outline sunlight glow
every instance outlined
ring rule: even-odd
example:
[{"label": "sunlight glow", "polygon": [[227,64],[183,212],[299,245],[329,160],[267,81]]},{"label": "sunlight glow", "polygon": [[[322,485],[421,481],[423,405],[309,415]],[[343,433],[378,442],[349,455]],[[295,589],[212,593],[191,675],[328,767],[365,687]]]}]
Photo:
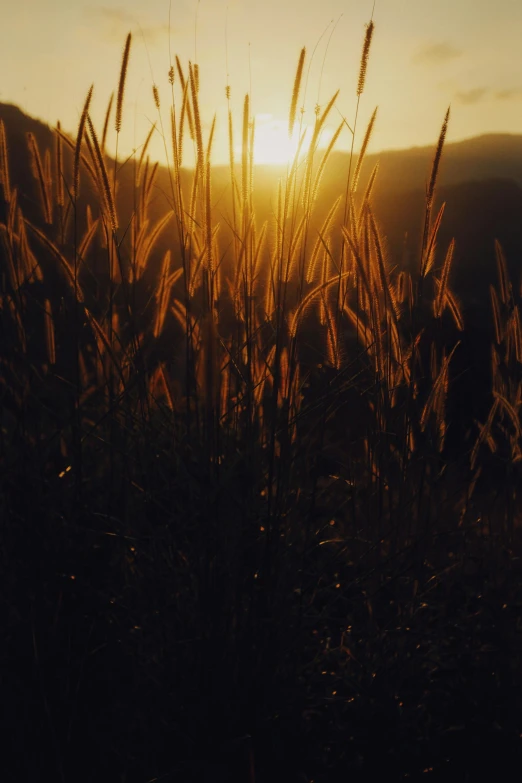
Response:
[{"label": "sunlight glow", "polygon": [[[282,120],[274,119],[272,114],[257,114],[256,119],[254,146],[254,163],[275,165],[293,162],[299,146],[299,130],[297,126],[290,139],[288,133],[288,123]],[[305,154],[311,137],[311,129],[307,128],[305,140],[301,149],[300,157]]]}]

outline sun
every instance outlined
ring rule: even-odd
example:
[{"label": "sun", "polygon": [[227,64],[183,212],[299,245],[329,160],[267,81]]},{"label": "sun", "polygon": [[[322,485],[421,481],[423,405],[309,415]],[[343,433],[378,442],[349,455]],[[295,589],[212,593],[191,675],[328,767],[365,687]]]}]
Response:
[{"label": "sun", "polygon": [[[291,138],[288,133],[288,122],[274,118],[272,114],[257,114],[256,118],[254,144],[254,163],[258,165],[284,165],[294,160],[299,147],[299,132],[297,128]],[[306,137],[305,142],[302,146],[300,154],[305,151]]]},{"label": "sun", "polygon": [[[288,121],[277,119],[271,114],[257,114],[255,118],[254,149],[254,165],[270,165],[275,166],[293,163],[298,152],[300,161],[307,155],[313,134],[313,127],[304,124],[300,129],[297,124],[291,137],[288,133]],[[317,149],[324,149],[330,141],[333,135],[331,129],[325,128],[320,134],[317,145]],[[235,145],[235,154],[240,157],[242,150],[240,145]]]}]

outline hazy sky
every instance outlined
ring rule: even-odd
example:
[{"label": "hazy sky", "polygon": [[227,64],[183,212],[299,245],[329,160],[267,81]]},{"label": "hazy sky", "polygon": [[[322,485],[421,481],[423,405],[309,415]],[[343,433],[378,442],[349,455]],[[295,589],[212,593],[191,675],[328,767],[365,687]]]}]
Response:
[{"label": "hazy sky", "polygon": [[[225,33],[228,29],[228,67],[237,133],[239,137],[244,94],[252,88],[252,103],[260,139],[259,156],[267,155],[268,138],[283,138],[295,70],[301,46],[307,46],[305,120],[313,123],[315,103],[324,106],[337,89],[341,89],[330,128],[336,127],[342,113],[351,124],[354,113],[358,66],[366,23],[371,17],[373,0],[199,0],[171,0],[170,56],[169,51],[169,0],[101,0],[90,4],[81,0],[0,0],[4,8],[0,30],[0,101],[14,103],[53,126],[58,118],[66,130],[74,133],[89,84],[95,83],[92,116],[100,128],[110,94],[117,86],[122,49],[127,32],[132,31],[133,39],[120,146],[128,153],[143,141],[151,122],[159,119],[150,92],[154,81],[160,90],[164,126],[168,127],[170,87],[167,80],[170,57],[178,54],[184,66],[197,58],[201,76],[201,98],[206,127],[216,111],[218,121],[214,161],[226,159],[226,116],[227,50]],[[435,143],[448,104],[452,109],[448,140],[457,140],[488,132],[522,133],[522,1],[513,0],[376,0],[374,15],[375,29],[365,91],[361,99],[359,139],[376,104],[380,107],[371,146],[373,150]],[[337,147],[349,146],[350,136],[346,130]],[[153,151],[161,158],[162,142],[158,137]]]}]

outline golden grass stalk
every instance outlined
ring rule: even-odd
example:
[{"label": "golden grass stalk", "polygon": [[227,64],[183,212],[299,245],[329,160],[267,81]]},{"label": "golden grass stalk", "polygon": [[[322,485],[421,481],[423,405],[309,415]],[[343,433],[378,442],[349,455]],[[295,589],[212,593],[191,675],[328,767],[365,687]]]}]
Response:
[{"label": "golden grass stalk", "polygon": [[[194,296],[196,290],[202,279],[202,269],[206,267],[204,262],[207,254],[207,248],[205,242],[201,248],[196,236],[194,236],[194,249],[197,254],[192,268],[190,272],[188,284],[188,289],[190,296]],[[219,231],[217,226],[213,228],[212,242]]]},{"label": "golden grass stalk", "polygon": [[288,396],[289,386],[289,370],[290,366],[288,353],[288,349],[284,347],[281,352],[280,357],[280,363],[279,378],[281,379],[281,383],[279,393],[279,403],[282,408],[284,402],[284,398]]},{"label": "golden grass stalk", "polygon": [[320,249],[326,247],[326,241],[329,235],[331,226],[332,223],[341,200],[341,196],[339,196],[330,209],[325,219],[321,228],[318,232],[318,236],[309,259],[309,261],[306,273],[306,282],[310,283],[315,279],[317,259],[318,258]]},{"label": "golden grass stalk", "polygon": [[491,431],[494,419],[500,403],[499,397],[495,396],[486,423],[483,425],[477,422],[479,429],[479,435],[476,440],[470,456],[470,465],[472,470],[474,469],[478,455],[479,449],[484,442],[487,442],[492,452],[496,450],[495,442],[491,434]]},{"label": "golden grass stalk", "polygon": [[149,173],[148,166],[149,161],[147,157],[147,164],[144,179],[140,204],[141,212],[141,216],[143,219],[146,215],[152,195],[152,191],[154,186],[157,174],[159,163],[155,163]]},{"label": "golden grass stalk", "polygon": [[[235,171],[235,157],[234,153],[233,132],[233,122],[232,113],[229,108],[228,115],[228,134],[229,156],[229,161],[231,177],[231,182],[234,183]],[[231,196],[234,200],[234,191]]]},{"label": "golden grass stalk", "polygon": [[57,130],[55,142],[56,168],[56,203],[59,208],[63,208],[65,204],[64,193],[64,182],[63,159],[63,148],[62,139],[60,134],[61,126],[59,120],[57,123]]},{"label": "golden grass stalk", "polygon": [[[375,182],[379,167],[379,162],[374,167],[369,178],[362,200],[360,206],[359,213],[356,224],[358,232],[361,230],[362,223],[366,208],[370,204],[371,196]],[[354,200],[350,197],[350,204],[353,210],[354,204]]]},{"label": "golden grass stalk", "polygon": [[[325,283],[328,278],[329,243],[327,241],[324,246],[323,259],[321,270],[321,283]],[[322,326],[326,325],[327,321],[327,297],[323,290],[320,296],[319,317],[319,321]]]},{"label": "golden grass stalk", "polygon": [[[85,142],[90,156],[90,160],[85,154],[80,154],[79,162],[84,166],[95,185],[97,184],[97,178],[94,166],[91,162],[93,159],[93,155],[92,146],[87,136],[86,136],[82,130],[82,137]],[[56,132],[59,136],[62,142],[66,143],[73,153],[74,156],[76,152],[76,143],[71,140],[62,130],[57,127]],[[73,203],[73,200],[68,200],[67,207],[67,212]],[[74,178],[74,170],[73,172],[73,180]]]},{"label": "golden grass stalk", "polygon": [[500,312],[499,302],[497,292],[493,285],[489,286],[492,307],[493,319],[494,323],[495,335],[496,344],[500,345],[503,338],[503,329],[501,325]]},{"label": "golden grass stalk", "polygon": [[75,277],[74,270],[67,260],[53,242],[39,229],[26,219],[24,219],[25,225],[29,228],[31,232],[35,234],[43,245],[47,248],[56,259],[65,274],[65,278],[73,291],[77,297],[79,302],[83,302],[83,295],[81,289],[75,285]]},{"label": "golden grass stalk", "polygon": [[437,318],[441,318],[447,298],[448,283],[449,275],[455,247],[455,241],[452,239],[448,248],[443,265],[440,279],[438,282],[438,290],[437,295],[433,303],[434,316]]},{"label": "golden grass stalk", "polygon": [[431,230],[424,257],[422,261],[421,270],[421,277],[425,277],[432,269],[435,259],[435,254],[438,234],[445,208],[445,203],[443,203],[440,208]]},{"label": "golden grass stalk", "polygon": [[432,204],[439,167],[448,126],[450,115],[450,108],[448,107],[443,123],[439,137],[437,146],[432,166],[432,169],[429,183],[427,191],[427,200],[430,206]]},{"label": "golden grass stalk", "polygon": [[[98,353],[101,358],[108,356],[117,372],[121,382],[122,386],[125,386],[125,380],[123,374],[121,365],[108,338],[103,329],[94,316],[86,307],[85,309],[85,314],[95,337],[98,349]],[[111,330],[115,324],[114,323],[111,326]]]},{"label": "golden grass stalk", "polygon": [[454,320],[456,327],[459,331],[464,331],[464,322],[460,305],[455,294],[448,288],[445,295],[446,303]]},{"label": "golden grass stalk", "polygon": [[211,275],[214,273],[213,247],[212,228],[212,213],[211,190],[211,154],[215,128],[216,120],[216,116],[214,115],[207,146],[205,161],[205,225],[207,252],[207,267]]},{"label": "golden grass stalk", "polygon": [[[180,150],[179,150],[177,141],[178,137],[176,114],[174,104],[170,108],[171,130],[171,140],[173,160],[174,176],[175,183],[179,183],[181,163],[179,156]],[[178,203],[178,214],[181,214],[181,210]],[[179,196],[179,190],[178,192],[178,198]]]},{"label": "golden grass stalk", "polygon": [[153,84],[152,89],[153,99],[157,110],[159,111],[160,109],[160,99],[159,92],[158,88],[156,84]]},{"label": "golden grass stalk", "polygon": [[375,370],[378,381],[381,382],[385,380],[385,351],[381,324],[382,322],[381,314],[378,310],[379,306],[379,299],[375,300],[376,307],[372,319],[373,323],[372,328],[375,344],[374,352],[375,362]]},{"label": "golden grass stalk", "polygon": [[5,202],[9,202],[11,193],[10,186],[10,182],[8,156],[8,148],[4,122],[1,118],[0,121],[0,186],[2,189],[2,197]]},{"label": "golden grass stalk", "polygon": [[138,162],[136,180],[136,186],[139,187],[141,180],[141,172],[144,159],[149,145],[153,135],[156,129],[156,122],[151,127],[141,151],[140,157]]},{"label": "golden grass stalk", "polygon": [[73,175],[73,194],[75,202],[77,201],[79,194],[79,174],[81,154],[81,146],[84,135],[85,124],[87,119],[88,113],[93,91],[93,85],[91,85],[83,108],[80,120],[74,152]]},{"label": "golden grass stalk", "polygon": [[[342,233],[349,245],[356,262],[359,275],[363,284],[364,292],[370,299],[372,294],[370,281],[363,261],[358,248],[351,236],[344,226],[342,226]],[[350,273],[343,273],[345,276]]]},{"label": "golden grass stalk", "polygon": [[263,302],[264,311],[268,320],[274,312],[275,308],[276,279],[277,257],[272,254],[270,258],[269,273],[265,289],[265,294]]},{"label": "golden grass stalk", "polygon": [[229,362],[228,367],[225,367],[220,374],[221,380],[220,399],[221,397],[220,412],[221,419],[224,419],[228,412],[230,407],[230,385],[231,366]]},{"label": "golden grass stalk", "polygon": [[[324,308],[324,315],[326,322],[327,331],[326,338],[326,357],[331,366],[337,369],[339,369],[341,365],[341,358],[337,336],[336,319],[332,317],[331,309],[326,305]],[[322,293],[322,298],[325,296]]]},{"label": "golden grass stalk", "polygon": [[507,267],[506,259],[501,245],[499,241],[495,239],[495,251],[498,277],[499,279],[500,293],[500,297],[503,304],[507,306],[512,296],[512,290]]},{"label": "golden grass stalk", "polygon": [[169,211],[160,219],[156,223],[150,234],[144,234],[144,240],[143,251],[139,254],[138,263],[138,268],[141,270],[145,269],[151,252],[161,232],[173,217],[173,212]]},{"label": "golden grass stalk", "polygon": [[197,159],[196,166],[197,176],[199,177],[203,176],[204,156],[204,152],[202,134],[202,129],[198,95],[195,75],[192,63],[189,62],[189,79],[191,91],[195,133],[196,141],[196,147]]},{"label": "golden grass stalk", "polygon": [[357,88],[357,96],[358,98],[363,94],[365,83],[368,63],[371,44],[375,26],[372,20],[366,27],[366,31],[361,58]]},{"label": "golden grass stalk", "polygon": [[[341,123],[335,132],[323,156],[317,171],[312,188],[311,199],[312,204],[316,199],[318,190],[324,171],[326,164],[344,126],[344,123]],[[296,155],[296,161],[299,157],[299,149]],[[304,141],[304,133],[302,139]]]},{"label": "golden grass stalk", "polygon": [[[149,155],[148,157],[147,155],[143,169],[143,176],[144,184],[141,190],[139,198],[139,204],[138,217],[140,222],[144,220],[146,216],[145,193],[147,186],[148,176],[148,172],[150,161]],[[140,173],[140,184],[141,182],[141,171]]]},{"label": "golden grass stalk", "polygon": [[123,104],[125,87],[129,58],[132,35],[129,31],[127,37],[122,58],[117,96],[115,120],[115,129],[117,134],[121,132],[122,120]]},{"label": "golden grass stalk", "polygon": [[[255,117],[252,117],[249,127],[250,132],[249,137],[249,143],[250,147],[248,179],[249,207],[252,212],[253,209],[252,201],[253,189],[253,180],[254,158],[254,153],[255,145],[254,147],[255,135]],[[254,230],[255,232],[255,221],[253,221]]]},{"label": "golden grass stalk", "polygon": [[276,259],[279,263],[282,257],[284,231],[283,220],[283,202],[282,181],[279,179],[278,185],[277,208],[277,214],[275,226],[276,237],[275,254]]},{"label": "golden grass stalk", "polygon": [[[27,138],[32,163],[33,175],[37,180],[39,184],[40,200],[44,216],[45,223],[49,225],[52,224],[52,211],[51,194],[49,188],[49,177],[46,176],[38,147],[34,134],[29,131]],[[49,162],[46,167],[49,168]]]},{"label": "golden grass stalk", "polygon": [[515,306],[511,316],[511,323],[514,339],[515,351],[515,355],[517,362],[522,363],[522,332],[520,315],[519,306]]},{"label": "golden grass stalk", "polygon": [[98,219],[94,219],[88,226],[86,231],[82,239],[78,248],[78,257],[80,262],[84,262],[89,249],[91,243],[94,237],[99,224]]},{"label": "golden grass stalk", "polygon": [[355,311],[345,302],[343,310],[356,330],[358,339],[364,349],[370,349],[374,342],[372,330],[368,327],[363,313]]},{"label": "golden grass stalk", "polygon": [[406,279],[407,271],[401,270],[398,275],[396,281],[395,288],[396,298],[399,303],[403,304],[406,297]]},{"label": "golden grass stalk", "polygon": [[98,177],[98,181],[101,188],[101,193],[109,218],[111,230],[114,234],[118,227],[117,215],[112,191],[109,182],[108,174],[98,140],[97,135],[91,120],[90,115],[87,115],[87,121],[94,149],[94,160]]},{"label": "golden grass stalk", "polygon": [[304,182],[303,191],[304,206],[307,211],[310,205],[312,190],[310,188],[314,155],[316,150],[319,138],[325,122],[340,92],[339,89],[332,97],[321,115],[317,115],[313,133],[308,152],[305,178]]},{"label": "golden grass stalk", "polygon": [[288,133],[290,138],[292,136],[296,117],[297,104],[298,102],[306,53],[306,49],[304,46],[300,53],[297,69],[294,81],[289,117]]},{"label": "golden grass stalk", "polygon": [[450,108],[448,108],[443,123],[440,133],[432,165],[431,175],[426,194],[426,206],[421,255],[421,280],[425,275],[427,262],[426,253],[431,223],[431,214],[436,183],[438,175],[439,167],[447,131],[450,114]]},{"label": "golden grass stalk", "polygon": [[21,285],[20,272],[18,265],[15,265],[14,259],[12,237],[9,232],[7,226],[0,222],[0,246],[3,250],[2,256],[6,259],[10,286],[13,291],[18,291]]},{"label": "golden grass stalk", "polygon": [[[29,282],[36,280],[40,282],[43,281],[43,273],[39,263],[29,246],[25,224],[21,210],[18,208],[18,244],[19,256],[21,260],[24,271],[25,279]],[[16,189],[12,192],[16,197]]]},{"label": "golden grass stalk", "polygon": [[355,193],[360,175],[362,165],[375,123],[378,107],[376,107],[371,117],[364,136],[355,171],[353,176],[352,187],[352,192]]},{"label": "golden grass stalk", "polygon": [[49,205],[49,212],[51,223],[52,221],[52,203],[53,181],[51,166],[51,153],[49,149],[46,149],[44,155],[44,179],[46,192]]},{"label": "golden grass stalk", "polygon": [[419,424],[422,431],[426,428],[429,416],[434,410],[437,414],[437,408],[441,405],[439,397],[447,393],[449,365],[455,351],[460,344],[460,340],[452,349],[448,356],[444,357],[442,363],[439,373],[436,379],[433,383],[427,400],[420,418]]},{"label": "golden grass stalk", "polygon": [[[182,134],[184,124],[185,110],[189,127],[189,134],[192,141],[196,140],[195,139],[194,126],[191,106],[188,100],[188,94],[189,84],[186,80],[179,59],[176,55],[176,62],[183,93],[183,100],[180,127],[180,134]],[[180,142],[181,144],[181,137]]]},{"label": "golden grass stalk", "polygon": [[112,107],[114,99],[114,92],[112,92],[110,97],[105,116],[102,135],[101,144],[101,148],[103,154],[105,152],[105,148],[107,135]]},{"label": "golden grass stalk", "polygon": [[[211,164],[209,159],[205,165],[205,229],[206,251],[206,268],[212,278],[214,271],[213,240],[212,215],[211,190]],[[213,306],[213,297],[211,297],[209,304]]]},{"label": "golden grass stalk", "polygon": [[249,129],[249,96],[247,93],[244,100],[243,115],[242,150],[242,194],[243,210],[245,211],[248,198],[248,175],[249,169],[248,165]]},{"label": "golden grass stalk", "polygon": [[15,239],[14,235],[15,231],[15,224],[16,220],[20,218],[21,213],[18,206],[18,191],[16,187],[12,191],[10,200],[8,205],[7,222],[7,228],[8,234],[11,239]]},{"label": "golden grass stalk", "polygon": [[[297,332],[300,320],[306,310],[321,293],[331,286],[339,282],[339,274],[323,282],[318,285],[302,298],[294,312],[290,321],[289,333],[292,338],[296,337]],[[350,273],[346,272],[341,275],[341,278],[346,278]]]},{"label": "golden grass stalk", "polygon": [[160,363],[151,380],[151,394],[156,400],[164,398],[170,410],[174,411],[174,403],[165,371],[164,363]]},{"label": "golden grass stalk", "polygon": [[[179,165],[181,168],[183,156],[183,131],[185,123],[185,118],[187,115],[190,119],[189,126],[189,134],[193,141],[194,135],[192,121],[192,115],[188,98],[188,83],[186,83],[183,90],[182,103],[177,143]],[[187,114],[189,110],[191,114]]]},{"label": "golden grass stalk", "polygon": [[384,253],[375,219],[371,210],[368,205],[366,209],[370,225],[371,232],[376,252],[376,270],[380,288],[384,295],[386,308],[387,311],[391,316],[396,327],[398,328],[399,309],[398,304],[393,287],[389,276],[386,272],[384,258]]},{"label": "golden grass stalk", "polygon": [[292,234],[290,238],[287,259],[287,268],[285,271],[285,279],[289,279],[297,265],[299,250],[299,243],[304,230],[306,226],[306,215],[303,215],[296,230]]},{"label": "golden grass stalk", "polygon": [[[232,112],[229,105],[228,112],[228,145],[229,161],[231,192],[232,220],[232,229],[234,240],[235,255],[237,259],[239,238],[237,228],[237,205],[238,201],[237,188],[237,183],[235,175],[235,161],[234,144],[233,121]],[[230,88],[227,86],[227,101],[230,97]]]}]

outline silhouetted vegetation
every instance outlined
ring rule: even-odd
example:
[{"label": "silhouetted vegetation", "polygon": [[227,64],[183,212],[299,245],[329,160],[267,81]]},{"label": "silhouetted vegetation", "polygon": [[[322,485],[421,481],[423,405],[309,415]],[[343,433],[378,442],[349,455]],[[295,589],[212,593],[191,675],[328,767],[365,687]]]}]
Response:
[{"label": "silhouetted vegetation", "polygon": [[[221,169],[211,164],[213,130],[202,138],[198,65],[172,64],[168,132],[168,170],[152,165],[145,144],[129,162],[107,154],[105,142],[122,130],[128,37],[113,116],[110,102],[105,132],[92,126],[87,95],[76,140],[26,118],[14,107],[0,106],[0,437],[1,589],[5,621],[0,650],[5,719],[3,780],[258,782],[268,781],[471,780],[480,773],[508,780],[522,755],[520,498],[522,363],[518,262],[521,245],[520,155],[512,180],[481,157],[487,138],[444,149],[447,116],[434,151],[385,154],[380,169],[393,173],[396,160],[422,160],[422,174],[381,186],[370,156],[340,156],[315,144],[335,102],[317,110],[313,145],[278,173],[253,167],[254,128],[247,95],[239,124],[230,116],[231,132],[242,133],[242,158]],[[290,129],[298,124],[303,49],[291,98]],[[357,91],[361,98],[373,27],[368,27]],[[196,168],[183,168],[184,144],[194,144]],[[466,154],[481,178],[461,180]],[[502,157],[493,146],[487,161]]]}]

